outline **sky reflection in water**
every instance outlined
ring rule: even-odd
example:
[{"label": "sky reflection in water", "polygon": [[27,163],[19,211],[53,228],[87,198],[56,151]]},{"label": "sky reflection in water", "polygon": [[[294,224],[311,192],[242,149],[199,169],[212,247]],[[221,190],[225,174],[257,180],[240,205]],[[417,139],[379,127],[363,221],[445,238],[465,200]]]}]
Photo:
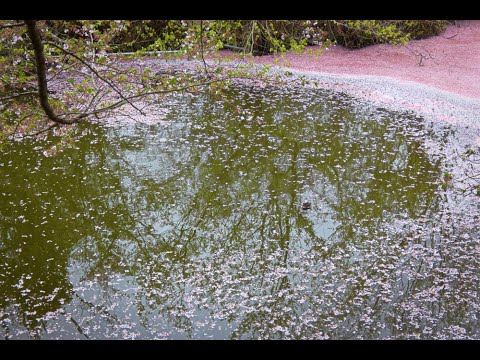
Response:
[{"label": "sky reflection in water", "polygon": [[[80,126],[75,147],[53,156],[43,156],[44,142],[26,142],[6,146],[0,155],[0,334],[6,338],[284,338],[479,338],[478,310],[479,262],[478,210],[460,215],[453,210],[466,199],[449,197],[441,185],[446,159],[428,154],[424,139],[445,145],[445,138],[456,136],[452,129],[427,126],[420,118],[373,108],[343,96],[314,90],[258,88],[239,86],[220,96],[209,95],[171,99],[165,121],[158,124],[122,124],[112,127],[87,124]],[[302,203],[310,201],[312,209],[302,210]]]}]

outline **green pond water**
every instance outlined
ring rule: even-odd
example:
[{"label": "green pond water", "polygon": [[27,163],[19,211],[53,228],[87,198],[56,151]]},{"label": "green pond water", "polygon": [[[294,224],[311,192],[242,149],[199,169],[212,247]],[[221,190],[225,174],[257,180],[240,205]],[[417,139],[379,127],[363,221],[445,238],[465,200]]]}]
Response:
[{"label": "green pond water", "polygon": [[[455,165],[442,151],[455,136],[455,130],[426,122],[412,115],[392,112],[357,102],[347,96],[314,90],[261,88],[240,85],[221,95],[179,96],[159,103],[163,121],[139,122],[119,121],[113,124],[83,124],[77,127],[74,145],[51,157],[44,154],[52,139],[6,143],[0,154],[0,337],[15,339],[39,338],[46,339],[225,339],[480,338],[479,309],[479,241],[478,212],[454,212],[466,199],[450,195],[444,180],[444,169]],[[428,151],[433,143],[440,151]]]}]

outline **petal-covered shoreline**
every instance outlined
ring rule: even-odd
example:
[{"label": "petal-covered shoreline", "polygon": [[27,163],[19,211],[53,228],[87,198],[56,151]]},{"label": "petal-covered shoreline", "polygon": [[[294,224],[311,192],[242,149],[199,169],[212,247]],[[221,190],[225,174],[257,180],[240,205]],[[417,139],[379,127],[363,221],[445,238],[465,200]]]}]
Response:
[{"label": "petal-covered shoreline", "polygon": [[255,57],[252,63],[273,65],[281,69],[287,69],[298,75],[304,75],[311,79],[316,79],[320,87],[334,91],[347,93],[375,105],[399,111],[411,111],[431,121],[441,121],[452,125],[469,139],[469,143],[480,147],[480,123],[477,116],[480,112],[480,21],[461,21],[455,25],[451,25],[441,35],[425,39],[411,41],[408,46],[376,45],[356,50],[350,50],[337,46],[326,49],[319,56],[312,47],[303,53],[289,52],[282,57],[274,55]]},{"label": "petal-covered shoreline", "polygon": [[[480,21],[463,21],[455,25],[450,25],[442,35],[420,40],[411,40],[408,46],[376,45],[355,50],[351,50],[336,46],[328,48],[320,55],[314,55],[316,48],[308,48],[313,50],[312,54],[292,53],[286,54],[280,63],[285,66],[298,70],[337,74],[386,76],[401,80],[413,81],[472,98],[480,99]],[[255,63],[273,64],[278,56],[262,56],[255,59]]]}]

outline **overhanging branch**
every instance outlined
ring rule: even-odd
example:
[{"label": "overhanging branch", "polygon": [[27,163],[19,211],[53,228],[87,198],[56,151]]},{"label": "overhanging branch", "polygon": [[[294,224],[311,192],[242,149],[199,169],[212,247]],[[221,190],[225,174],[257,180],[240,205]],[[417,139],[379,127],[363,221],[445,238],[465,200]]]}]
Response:
[{"label": "overhanging branch", "polygon": [[77,122],[77,119],[65,119],[58,116],[52,108],[49,102],[47,78],[46,77],[46,68],[44,50],[42,40],[40,36],[40,33],[35,20],[24,20],[27,27],[28,35],[31,41],[34,50],[38,85],[38,91],[40,103],[45,113],[49,119],[57,123],[64,124],[71,124]]}]

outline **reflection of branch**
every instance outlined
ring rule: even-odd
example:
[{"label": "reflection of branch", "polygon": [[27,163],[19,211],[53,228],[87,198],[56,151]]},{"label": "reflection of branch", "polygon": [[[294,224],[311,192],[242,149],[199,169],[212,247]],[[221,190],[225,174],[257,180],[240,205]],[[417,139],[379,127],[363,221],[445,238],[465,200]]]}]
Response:
[{"label": "reflection of branch", "polygon": [[71,322],[75,325],[79,333],[88,339],[89,339],[89,337],[82,329],[78,323],[73,317],[70,317]]},{"label": "reflection of branch", "polygon": [[83,299],[77,292],[74,292],[74,294],[80,301],[88,306],[97,312],[101,313],[105,315],[110,319],[116,321],[114,322],[119,322],[118,318],[114,315],[111,314],[103,307],[99,305],[96,305]]}]

